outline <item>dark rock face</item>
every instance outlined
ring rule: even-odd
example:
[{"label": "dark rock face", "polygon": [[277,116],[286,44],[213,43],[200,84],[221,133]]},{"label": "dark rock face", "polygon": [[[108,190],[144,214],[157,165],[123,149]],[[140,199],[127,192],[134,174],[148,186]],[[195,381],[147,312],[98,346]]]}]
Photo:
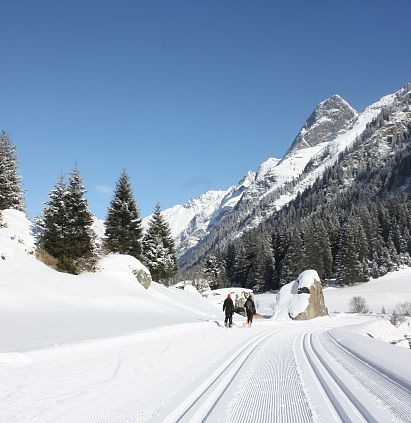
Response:
[{"label": "dark rock face", "polygon": [[338,95],[334,95],[321,103],[316,107],[296,137],[287,153],[288,154],[293,151],[308,147],[312,147],[325,142],[329,142],[340,134],[349,129],[355,120],[358,114],[349,104]]}]

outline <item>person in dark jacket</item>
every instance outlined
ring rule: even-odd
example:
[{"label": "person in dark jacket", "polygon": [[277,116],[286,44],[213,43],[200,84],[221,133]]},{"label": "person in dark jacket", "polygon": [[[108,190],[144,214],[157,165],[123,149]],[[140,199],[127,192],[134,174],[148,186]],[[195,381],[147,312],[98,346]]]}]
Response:
[{"label": "person in dark jacket", "polygon": [[256,312],[254,301],[252,299],[251,295],[249,295],[244,305],[245,311],[246,309],[247,319],[247,324],[250,328],[253,320],[253,316]]},{"label": "person in dark jacket", "polygon": [[225,311],[225,326],[232,327],[232,318],[234,311],[234,304],[230,294],[229,293],[227,297],[224,301],[223,306],[223,311]]}]

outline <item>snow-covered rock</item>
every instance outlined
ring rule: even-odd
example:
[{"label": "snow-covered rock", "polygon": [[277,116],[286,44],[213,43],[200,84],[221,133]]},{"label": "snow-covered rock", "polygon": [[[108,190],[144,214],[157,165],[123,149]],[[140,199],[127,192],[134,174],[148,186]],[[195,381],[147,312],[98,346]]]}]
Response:
[{"label": "snow-covered rock", "polygon": [[336,138],[339,135],[345,132],[351,126],[359,113],[354,109],[342,98],[338,94],[333,96],[321,102],[314,110],[297,135],[290,148],[287,154],[297,150],[318,145]]},{"label": "snow-covered rock", "polygon": [[296,320],[308,320],[317,317],[328,315],[328,311],[325,305],[320,279],[316,270],[306,270],[294,281],[282,287],[277,295],[277,299],[273,313],[273,317],[277,319],[286,319],[290,318]]}]

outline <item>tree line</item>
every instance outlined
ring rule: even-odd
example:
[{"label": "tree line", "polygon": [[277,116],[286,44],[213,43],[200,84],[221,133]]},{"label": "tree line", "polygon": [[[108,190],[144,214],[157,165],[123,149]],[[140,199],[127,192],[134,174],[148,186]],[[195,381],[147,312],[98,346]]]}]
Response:
[{"label": "tree line", "polygon": [[[117,182],[105,221],[105,236],[101,248],[97,248],[96,235],[92,229],[93,216],[88,207],[88,202],[84,197],[87,191],[83,184],[79,170],[76,166],[69,175],[67,182],[64,175],[59,176],[55,185],[49,194],[49,199],[36,222],[39,227],[37,238],[38,250],[50,256],[57,270],[75,274],[88,270],[94,270],[97,259],[100,254],[109,252],[130,255],[142,261],[150,271],[153,281],[165,282],[177,272],[177,266],[174,243],[169,226],[162,215],[160,205],[157,204],[144,235],[139,209],[134,198],[129,177],[124,169]],[[24,211],[25,207],[21,177],[18,172],[18,162],[16,150],[7,134],[3,130],[0,134],[0,223],[1,221],[1,211],[9,208]]]}]

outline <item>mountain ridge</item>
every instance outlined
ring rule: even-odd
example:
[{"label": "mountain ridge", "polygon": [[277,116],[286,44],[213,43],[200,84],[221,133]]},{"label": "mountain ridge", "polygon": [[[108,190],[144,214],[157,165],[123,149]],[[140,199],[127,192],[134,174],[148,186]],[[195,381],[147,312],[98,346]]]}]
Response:
[{"label": "mountain ridge", "polygon": [[[339,95],[332,96],[318,104],[307,119],[287,151],[281,159],[269,158],[260,165],[256,172],[250,171],[235,185],[226,190],[220,201],[203,207],[208,210],[208,215],[193,213],[183,230],[177,233],[175,237],[180,266],[190,266],[206,254],[211,244],[215,246],[238,237],[247,230],[254,228],[288,203],[317,179],[327,168],[335,163],[340,153],[349,148],[365,130],[368,124],[379,115],[383,109],[391,105],[400,91],[384,96],[367,107],[360,113],[355,110]],[[176,220],[177,214],[170,218],[170,208],[163,212],[171,227],[176,229]],[[316,133],[318,135],[316,141],[312,141]],[[337,114],[340,109],[341,115]]]}]

